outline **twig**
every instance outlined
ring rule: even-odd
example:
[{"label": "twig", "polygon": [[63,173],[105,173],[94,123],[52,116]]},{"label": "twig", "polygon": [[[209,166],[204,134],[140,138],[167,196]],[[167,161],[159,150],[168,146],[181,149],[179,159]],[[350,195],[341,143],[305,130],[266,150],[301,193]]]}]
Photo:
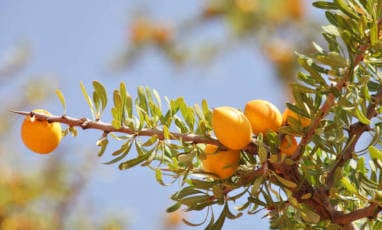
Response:
[{"label": "twig", "polygon": [[[83,129],[94,129],[101,130],[105,133],[124,133],[129,135],[144,136],[152,136],[157,135],[158,139],[162,140],[166,139],[164,132],[161,130],[152,128],[148,128],[140,130],[133,130],[127,127],[116,128],[112,126],[112,124],[99,121],[94,121],[87,118],[75,118],[64,115],[60,116],[54,115],[49,115],[33,112],[19,111],[15,111],[11,110],[11,112],[22,115],[29,116],[33,116],[39,120],[45,120],[49,122],[58,122],[64,124],[66,124],[70,127],[80,127]],[[186,134],[182,133],[170,132],[168,137],[172,140],[179,140],[187,142],[198,143],[212,144],[217,145],[222,145],[219,141],[215,139],[203,136],[192,134]]]}]

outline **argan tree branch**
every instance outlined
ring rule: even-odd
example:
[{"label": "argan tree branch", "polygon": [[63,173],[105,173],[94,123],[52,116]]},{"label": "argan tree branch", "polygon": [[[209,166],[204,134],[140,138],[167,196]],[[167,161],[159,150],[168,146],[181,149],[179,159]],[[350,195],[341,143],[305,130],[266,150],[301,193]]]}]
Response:
[{"label": "argan tree branch", "polygon": [[[294,159],[298,159],[300,156],[301,149],[310,142],[315,133],[315,131],[318,127],[321,121],[329,112],[331,108],[335,103],[336,96],[332,93],[329,93],[326,100],[319,110],[318,114],[314,118],[312,124],[309,128],[304,136],[301,140],[299,145],[292,157]],[[351,66],[347,68],[344,74],[342,79],[334,86],[334,90],[341,91],[347,84],[347,83],[353,74],[355,69],[363,60],[365,53],[370,47],[370,45],[362,45],[358,48],[360,52],[355,56]]]},{"label": "argan tree branch", "polygon": [[[350,126],[349,131],[349,142],[346,146],[340,158],[335,165],[331,170],[328,175],[326,182],[326,186],[330,187],[333,185],[335,172],[337,169],[341,167],[351,158],[355,148],[355,146],[362,134],[369,129],[369,125],[364,124],[358,121]],[[376,109],[377,105],[381,104],[382,102],[382,88],[380,88],[374,97],[373,103],[371,103],[368,105],[366,117],[370,120],[371,119],[377,115]]]},{"label": "argan tree branch", "polygon": [[[11,112],[22,115],[28,116],[32,116],[39,120],[46,120],[49,122],[57,122],[68,125],[70,127],[79,127],[83,129],[94,129],[103,131],[105,133],[124,133],[129,135],[142,136],[157,136],[159,140],[164,140],[165,136],[164,132],[158,129],[150,128],[139,130],[133,130],[127,127],[116,128],[111,124],[100,121],[96,121],[85,118],[75,118],[64,115],[60,116],[54,115],[48,115],[34,112],[18,111],[11,111]],[[219,141],[215,139],[210,138],[193,134],[187,134],[172,132],[169,133],[169,138],[173,140],[181,140],[186,142],[199,143],[212,144],[217,145],[221,145]]]},{"label": "argan tree branch", "polygon": [[382,212],[382,207],[379,206],[375,203],[373,203],[368,206],[364,208],[348,213],[345,214],[335,215],[334,220],[335,223],[342,225],[346,225],[356,220],[363,218],[374,218],[376,214],[378,214],[381,210]]}]

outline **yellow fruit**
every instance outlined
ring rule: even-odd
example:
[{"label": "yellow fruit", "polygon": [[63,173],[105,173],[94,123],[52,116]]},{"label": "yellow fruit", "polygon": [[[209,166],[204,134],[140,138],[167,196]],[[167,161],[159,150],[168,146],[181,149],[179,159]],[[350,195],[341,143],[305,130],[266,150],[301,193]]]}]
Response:
[{"label": "yellow fruit", "polygon": [[282,140],[279,148],[281,153],[282,153],[289,156],[293,154],[296,150],[298,146],[298,143],[295,137],[291,136],[285,136]]},{"label": "yellow fruit", "polygon": [[213,130],[218,140],[225,146],[230,149],[239,150],[245,147],[250,143],[251,139],[251,126],[248,120],[243,113],[236,109],[231,107],[225,106],[214,108],[212,115],[212,124]]},{"label": "yellow fruit", "polygon": [[310,119],[302,116],[292,111],[288,108],[287,107],[284,111],[282,116],[283,124],[287,124],[289,117],[291,117],[299,121],[302,127],[306,127],[310,125],[311,121]]},{"label": "yellow fruit", "polygon": [[304,2],[301,0],[285,0],[286,11],[292,18],[296,20],[300,20],[303,17],[304,13]]},{"label": "yellow fruit", "polygon": [[250,100],[246,105],[244,111],[245,116],[247,117],[250,122],[254,134],[264,133],[269,130],[276,131],[281,127],[282,123],[282,116],[278,108],[271,103],[265,100]]},{"label": "yellow fruit", "polygon": [[[37,153],[46,154],[52,152],[59,144],[61,140],[62,136],[62,131],[60,123],[55,123],[57,122],[50,123],[47,121],[39,121],[33,117],[27,116],[24,120],[21,127],[21,137],[24,144],[31,150]],[[47,110],[37,109],[32,112],[45,114],[47,115],[51,115]]]},{"label": "yellow fruit", "polygon": [[166,229],[170,229],[174,228],[175,230],[175,227],[181,224],[185,215],[186,214],[182,211],[177,210],[177,211],[169,213],[166,214],[164,223],[166,227]]},{"label": "yellow fruit", "polygon": [[162,45],[166,45],[170,43],[173,37],[174,32],[172,28],[169,25],[159,24],[153,28],[153,39],[157,44]]},{"label": "yellow fruit", "polygon": [[152,34],[152,26],[151,22],[146,19],[138,19],[134,21],[133,22],[129,30],[130,34],[130,41],[133,43],[140,43],[138,44],[145,42],[149,40]]},{"label": "yellow fruit", "polygon": [[215,174],[221,179],[226,179],[233,175],[236,171],[239,165],[240,155],[240,150],[231,150],[217,151],[218,147],[219,146],[207,144],[205,148],[206,159],[202,160],[202,167],[204,171]]}]

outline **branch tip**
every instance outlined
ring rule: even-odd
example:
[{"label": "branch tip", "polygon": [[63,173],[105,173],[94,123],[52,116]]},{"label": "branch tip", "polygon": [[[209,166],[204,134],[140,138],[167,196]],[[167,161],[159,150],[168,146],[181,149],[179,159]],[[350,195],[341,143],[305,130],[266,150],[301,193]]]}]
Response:
[{"label": "branch tip", "polygon": [[34,113],[32,112],[21,111],[15,110],[10,110],[8,111],[16,114],[17,114],[26,116],[31,115]]}]

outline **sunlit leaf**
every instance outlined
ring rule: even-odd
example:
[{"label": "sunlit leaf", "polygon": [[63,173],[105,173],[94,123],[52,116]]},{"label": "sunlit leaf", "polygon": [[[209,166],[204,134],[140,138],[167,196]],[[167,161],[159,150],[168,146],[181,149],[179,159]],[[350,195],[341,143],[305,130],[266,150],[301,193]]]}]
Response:
[{"label": "sunlit leaf", "polygon": [[137,89],[138,99],[137,97],[138,101],[138,104],[141,109],[146,112],[148,112],[148,104],[146,96],[145,89],[143,86],[139,86]]},{"label": "sunlit leaf", "polygon": [[56,91],[55,91],[57,96],[59,99],[63,108],[63,112],[64,110],[63,114],[66,114],[66,103],[65,98],[62,92],[58,89],[56,89]]},{"label": "sunlit leaf", "polygon": [[356,187],[354,187],[354,186],[349,180],[347,177],[342,177],[340,180],[340,182],[344,188],[345,188],[350,192],[354,194],[357,194],[358,192]]},{"label": "sunlit leaf", "polygon": [[158,138],[157,135],[151,135],[153,136],[149,136],[151,137],[141,145],[145,147],[150,146],[157,142]]},{"label": "sunlit leaf", "polygon": [[80,84],[81,91],[88,105],[91,110],[91,111],[93,118],[95,118],[95,114],[94,107],[93,103],[83,83],[81,81]]},{"label": "sunlit leaf", "polygon": [[273,174],[273,176],[275,176],[278,181],[284,186],[288,188],[294,189],[297,188],[297,184],[280,176],[276,174]]},{"label": "sunlit leaf", "polygon": [[374,160],[381,160],[382,162],[382,150],[379,149],[374,146],[369,146],[368,150],[371,158]]},{"label": "sunlit leaf", "polygon": [[317,224],[320,220],[320,216],[312,210],[311,209],[304,205],[302,205],[300,212],[299,212],[304,221],[311,224]]},{"label": "sunlit leaf", "polygon": [[355,107],[355,115],[360,122],[366,125],[369,125],[371,122],[361,110],[357,107]]},{"label": "sunlit leaf", "polygon": [[102,156],[104,153],[109,142],[107,138],[107,136],[105,136],[101,137],[98,141],[97,139],[96,145],[100,147],[100,149],[97,154],[98,156]]},{"label": "sunlit leaf", "polygon": [[101,111],[99,112],[103,112],[106,107],[107,103],[107,93],[105,88],[101,83],[97,81],[93,81],[93,85],[95,92],[100,100],[101,102]]}]

